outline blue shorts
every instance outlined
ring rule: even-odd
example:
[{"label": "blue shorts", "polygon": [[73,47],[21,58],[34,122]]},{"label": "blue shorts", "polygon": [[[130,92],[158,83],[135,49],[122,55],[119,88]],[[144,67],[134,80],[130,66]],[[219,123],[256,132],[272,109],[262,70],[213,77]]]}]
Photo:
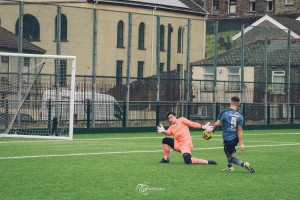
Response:
[{"label": "blue shorts", "polygon": [[223,140],[225,141],[223,141],[224,147],[224,151],[226,155],[226,156],[231,155],[236,152],[236,149],[235,148],[239,142],[239,140],[237,136],[235,139],[228,141]]}]

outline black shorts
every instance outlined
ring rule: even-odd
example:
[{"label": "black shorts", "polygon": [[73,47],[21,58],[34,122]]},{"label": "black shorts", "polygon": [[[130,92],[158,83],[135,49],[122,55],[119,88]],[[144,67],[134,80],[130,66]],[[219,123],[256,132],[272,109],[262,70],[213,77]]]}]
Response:
[{"label": "black shorts", "polygon": [[169,137],[165,137],[164,139],[163,137],[162,143],[165,144],[169,145],[173,150],[174,148],[174,139]]},{"label": "black shorts", "polygon": [[236,152],[236,149],[235,148],[239,142],[238,137],[230,141],[225,141],[225,140],[223,141],[224,147],[224,151],[226,155],[231,155]]}]

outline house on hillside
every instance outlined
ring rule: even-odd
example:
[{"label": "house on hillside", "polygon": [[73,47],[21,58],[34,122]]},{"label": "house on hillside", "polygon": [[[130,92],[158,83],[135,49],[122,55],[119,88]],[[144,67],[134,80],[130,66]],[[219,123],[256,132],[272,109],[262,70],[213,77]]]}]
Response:
[{"label": "house on hillside", "polygon": [[[281,106],[288,102],[293,103],[300,103],[300,93],[299,89],[300,77],[300,42],[299,33],[300,22],[296,20],[285,19],[266,16],[244,29],[244,45],[242,49],[241,33],[236,34],[232,39],[233,43],[233,48],[223,53],[218,54],[216,58],[212,57],[204,59],[191,63],[193,70],[193,79],[201,80],[199,85],[194,86],[193,91],[196,101],[202,102],[203,97],[210,97],[205,101],[211,101],[214,93],[218,102],[226,102],[233,94],[241,97],[243,91],[243,102],[248,103],[262,103],[267,102],[271,103],[272,111],[271,116],[285,115],[286,111],[286,106]],[[217,85],[214,91],[214,66],[217,65],[216,74]],[[242,69],[242,50],[244,53],[244,66]],[[289,29],[291,34],[291,39],[289,44],[288,35]]]},{"label": "house on hillside", "polygon": [[[273,39],[288,38],[288,31],[290,30],[291,34],[291,38],[298,39],[300,38],[300,20],[273,16],[266,15],[256,21],[252,24],[244,29],[244,37],[245,43],[248,43],[254,41],[258,39],[263,39],[266,37],[269,39]],[[232,37],[233,45],[236,46],[240,45],[241,39],[241,32],[240,32]]]}]

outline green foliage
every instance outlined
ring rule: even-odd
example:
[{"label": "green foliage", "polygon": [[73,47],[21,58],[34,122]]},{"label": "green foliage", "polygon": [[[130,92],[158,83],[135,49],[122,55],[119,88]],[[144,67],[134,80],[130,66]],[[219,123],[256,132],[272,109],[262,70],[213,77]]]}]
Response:
[{"label": "green foliage", "polygon": [[[300,195],[299,187],[300,143],[299,130],[267,130],[262,131],[245,131],[244,140],[247,147],[245,151],[241,151],[237,148],[236,156],[245,161],[249,161],[256,170],[256,174],[251,174],[242,167],[235,166],[235,172],[228,173],[221,170],[226,166],[226,159],[223,152],[220,132],[214,133],[212,139],[207,141],[202,138],[202,131],[192,132],[194,147],[193,156],[196,157],[216,160],[219,165],[186,165],[179,153],[171,151],[170,158],[170,163],[166,164],[157,163],[162,158],[161,145],[161,140],[164,136],[155,132],[150,133],[75,135],[74,141],[59,141],[0,138],[0,159],[1,179],[0,184],[1,190],[0,195],[2,200],[11,199],[93,199],[237,199],[297,199]],[[148,185],[147,193],[137,190]],[[42,157],[33,157],[15,158],[19,156],[38,156]]]},{"label": "green foliage", "polygon": [[[232,43],[231,39],[234,35],[238,33],[240,31],[234,30],[232,30],[230,31],[219,32],[218,35],[218,52],[219,54],[224,52],[232,48]],[[206,37],[206,57],[213,57],[214,55],[214,47],[215,35],[213,34],[207,34]]]}]

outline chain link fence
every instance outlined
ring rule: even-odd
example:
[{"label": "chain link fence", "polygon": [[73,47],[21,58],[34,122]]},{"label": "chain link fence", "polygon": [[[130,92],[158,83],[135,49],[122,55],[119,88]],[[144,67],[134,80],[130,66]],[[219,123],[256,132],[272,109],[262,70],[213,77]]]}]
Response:
[{"label": "chain link fence", "polygon": [[[221,110],[227,107],[231,96],[239,96],[243,103],[240,109],[248,124],[278,124],[299,123],[299,93],[300,41],[288,29],[280,29],[270,24],[259,26],[251,26],[252,22],[238,24],[212,21],[192,17],[188,18],[183,15],[174,16],[165,12],[157,14],[155,10],[143,14],[126,10],[116,10],[93,8],[91,4],[79,7],[72,3],[57,5],[53,4],[1,1],[0,10],[1,28],[14,35],[15,46],[5,50],[12,52],[56,54],[57,55],[76,55],[77,62],[76,92],[83,94],[80,99],[75,100],[77,106],[84,110],[77,112],[74,127],[90,127],[154,126],[162,122],[167,123],[165,114],[169,111],[176,111],[179,116],[184,116],[197,121],[214,121]],[[53,66],[51,70],[56,72],[56,76],[43,70],[41,81],[31,93],[28,102],[30,109],[21,111],[40,121],[39,104],[48,102],[43,97],[44,91],[56,89],[58,80],[68,79],[69,74],[63,72],[61,67]],[[99,94],[105,94],[114,98],[118,103],[114,106],[113,113],[102,113],[106,117],[100,119],[97,104],[106,104],[108,99],[99,100]],[[1,61],[1,81],[12,72],[2,56]],[[7,98],[1,90],[2,100]]]}]

